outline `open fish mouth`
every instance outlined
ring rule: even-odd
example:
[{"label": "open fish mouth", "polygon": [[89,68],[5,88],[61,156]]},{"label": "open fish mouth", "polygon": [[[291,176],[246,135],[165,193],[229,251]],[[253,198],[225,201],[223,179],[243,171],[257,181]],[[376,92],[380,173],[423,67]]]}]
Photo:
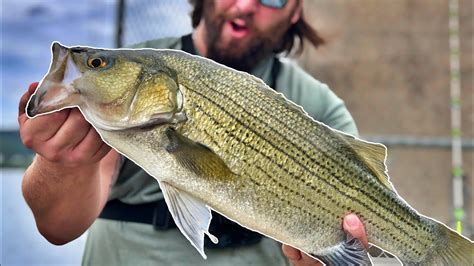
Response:
[{"label": "open fish mouth", "polygon": [[43,114],[66,108],[77,106],[79,93],[73,86],[74,80],[80,78],[82,74],[77,68],[70,55],[70,51],[67,47],[63,46],[57,42],[52,43],[52,59],[48,73],[40,83],[37,89],[28,102],[26,109],[27,116],[31,118]]},{"label": "open fish mouth", "polygon": [[67,108],[78,107],[89,122],[97,128],[110,131],[121,130],[132,128],[148,128],[152,126],[167,123],[176,123],[184,121],[186,117],[180,111],[183,100],[176,81],[168,72],[172,72],[163,66],[161,71],[152,70],[143,64],[146,58],[133,56],[125,49],[110,50],[76,46],[77,47],[66,47],[55,41],[52,45],[52,59],[49,70],[28,102],[26,109],[27,116],[31,118]]}]

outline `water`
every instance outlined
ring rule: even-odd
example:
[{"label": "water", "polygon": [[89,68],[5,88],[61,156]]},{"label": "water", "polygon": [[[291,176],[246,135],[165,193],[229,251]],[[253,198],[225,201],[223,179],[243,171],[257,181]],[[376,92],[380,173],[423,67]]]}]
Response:
[{"label": "water", "polygon": [[21,182],[23,174],[23,169],[16,169],[0,168],[0,203],[2,214],[0,221],[0,225],[2,229],[0,232],[0,265],[80,265],[85,243],[85,235],[63,246],[56,246],[51,244],[42,237],[37,230],[32,213],[23,198],[21,191]]}]

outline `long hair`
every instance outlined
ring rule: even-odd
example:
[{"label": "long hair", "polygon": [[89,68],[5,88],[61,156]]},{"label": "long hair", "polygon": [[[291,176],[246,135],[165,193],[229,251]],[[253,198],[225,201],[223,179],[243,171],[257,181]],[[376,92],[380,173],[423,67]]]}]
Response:
[{"label": "long hair", "polygon": [[[300,19],[288,29],[287,33],[283,37],[281,45],[277,47],[274,51],[276,53],[280,53],[284,52],[289,55],[295,47],[295,41],[298,40],[299,44],[294,52],[296,56],[297,55],[301,54],[304,48],[304,41],[305,39],[311,43],[313,47],[317,48],[325,43],[324,39],[317,32],[306,20],[302,12]],[[196,28],[200,22],[203,14],[204,4],[204,0],[189,0],[189,2],[193,8],[191,12],[191,19],[193,28]]]}]

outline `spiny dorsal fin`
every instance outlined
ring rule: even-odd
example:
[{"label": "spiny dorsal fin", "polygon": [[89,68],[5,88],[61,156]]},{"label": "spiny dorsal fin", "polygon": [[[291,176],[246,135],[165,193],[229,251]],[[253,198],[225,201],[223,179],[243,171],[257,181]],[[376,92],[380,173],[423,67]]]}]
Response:
[{"label": "spiny dorsal fin", "polygon": [[345,134],[341,133],[340,135],[351,145],[354,150],[367,165],[380,182],[392,191],[395,192],[395,190],[392,184],[389,179],[385,162],[387,153],[387,149],[383,144],[367,142],[356,138],[350,135]]}]

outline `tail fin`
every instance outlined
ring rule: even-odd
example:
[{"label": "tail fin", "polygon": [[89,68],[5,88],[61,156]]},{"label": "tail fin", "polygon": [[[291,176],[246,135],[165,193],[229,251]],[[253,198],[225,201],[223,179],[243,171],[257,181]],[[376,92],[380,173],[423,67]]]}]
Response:
[{"label": "tail fin", "polygon": [[434,249],[430,253],[420,264],[425,265],[474,265],[474,242],[473,242],[454,231],[442,224],[438,224],[439,226],[439,232],[440,238],[438,243]]}]

